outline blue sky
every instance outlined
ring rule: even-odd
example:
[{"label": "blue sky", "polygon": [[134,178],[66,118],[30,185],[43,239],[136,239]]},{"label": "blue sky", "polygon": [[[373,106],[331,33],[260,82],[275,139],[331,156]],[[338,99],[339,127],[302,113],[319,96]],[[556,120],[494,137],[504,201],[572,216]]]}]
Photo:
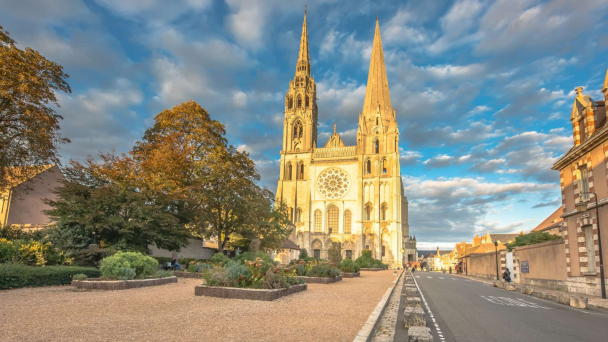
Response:
[{"label": "blue sky", "polygon": [[65,160],[114,149],[121,152],[129,149],[161,110],[193,98],[226,126],[230,143],[250,152],[262,176],[262,184],[276,190],[282,134],[283,98],[295,70],[304,6],[308,2],[308,25],[312,70],[318,86],[319,144],[324,145],[335,124],[347,144],[354,144],[358,113],[362,108],[377,10],[379,17],[392,102],[396,111],[400,130],[401,170],[410,206],[410,228],[419,241],[419,248],[452,247],[454,242],[469,241],[476,232],[508,232],[532,229],[560,205],[559,174],[550,169],[554,161],[572,146],[570,115],[576,86],[583,86],[595,101],[602,98],[600,90],[608,64],[608,0],[550,1],[520,0],[493,1],[374,1],[190,0],[170,2],[159,0],[0,0],[0,23],[23,48],[30,47],[64,66],[74,93],[59,95],[63,134],[73,141],[60,150]]}]

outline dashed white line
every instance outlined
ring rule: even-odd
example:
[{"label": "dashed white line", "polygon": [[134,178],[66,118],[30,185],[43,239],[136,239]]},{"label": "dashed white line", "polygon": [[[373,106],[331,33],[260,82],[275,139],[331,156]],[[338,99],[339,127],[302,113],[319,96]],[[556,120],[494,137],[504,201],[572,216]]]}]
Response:
[{"label": "dashed white line", "polygon": [[[417,288],[419,294],[429,315],[432,319],[434,323],[436,329],[441,341],[445,341],[445,338],[441,335],[441,331],[438,324],[437,324],[433,314],[427,302],[418,285],[416,279],[414,279],[414,282]],[[432,277],[428,277],[426,278],[430,278]],[[439,277],[442,279],[444,278]]]},{"label": "dashed white line", "polygon": [[443,277],[439,277],[439,279],[445,279]]}]

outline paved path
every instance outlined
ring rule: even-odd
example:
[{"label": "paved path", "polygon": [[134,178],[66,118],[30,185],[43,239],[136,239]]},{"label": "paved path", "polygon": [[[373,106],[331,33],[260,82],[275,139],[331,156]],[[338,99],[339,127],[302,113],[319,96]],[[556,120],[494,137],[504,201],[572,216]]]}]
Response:
[{"label": "paved path", "polygon": [[434,341],[503,341],[507,342],[523,341],[547,342],[596,341],[606,341],[608,334],[608,311],[595,309],[582,310],[527,295],[495,288],[490,285],[460,277],[435,273],[418,272],[414,275],[433,317],[427,313],[427,326],[432,327]]}]

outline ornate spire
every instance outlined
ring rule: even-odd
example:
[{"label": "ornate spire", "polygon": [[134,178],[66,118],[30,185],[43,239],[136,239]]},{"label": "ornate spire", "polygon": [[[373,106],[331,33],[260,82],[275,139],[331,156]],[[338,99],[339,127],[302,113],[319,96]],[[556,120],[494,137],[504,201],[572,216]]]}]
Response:
[{"label": "ornate spire", "polygon": [[296,75],[303,74],[309,76],[311,75],[310,66],[310,62],[308,42],[307,24],[306,17],[306,11],[305,9],[304,18],[300,46],[296,71]]},{"label": "ornate spire", "polygon": [[393,114],[391,103],[388,83],[383,53],[379,23],[377,18],[371,58],[369,73],[363,110],[363,114],[369,118],[374,116],[378,109],[379,109],[383,117]]}]

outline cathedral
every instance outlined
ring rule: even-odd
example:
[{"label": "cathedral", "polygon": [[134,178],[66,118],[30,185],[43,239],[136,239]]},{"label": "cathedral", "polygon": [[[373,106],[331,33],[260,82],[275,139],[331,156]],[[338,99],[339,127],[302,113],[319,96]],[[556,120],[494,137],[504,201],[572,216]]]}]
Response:
[{"label": "cathedral", "polygon": [[392,109],[378,19],[376,26],[364,104],[358,118],[358,128],[356,146],[346,146],[334,126],[333,134],[323,147],[317,147],[318,108],[316,98],[316,85],[311,73],[306,17],[305,11],[299,52],[294,79],[290,81],[286,95],[283,139],[277,195],[277,201],[285,203],[295,228],[291,238],[300,248],[307,250],[309,255],[326,259],[333,242],[341,243],[342,257],[354,259],[361,255],[362,250],[371,250],[374,257],[393,267],[402,267],[403,264],[417,260],[416,241],[409,236],[408,202],[404,192],[400,171],[399,156],[399,132],[394,109]]}]

